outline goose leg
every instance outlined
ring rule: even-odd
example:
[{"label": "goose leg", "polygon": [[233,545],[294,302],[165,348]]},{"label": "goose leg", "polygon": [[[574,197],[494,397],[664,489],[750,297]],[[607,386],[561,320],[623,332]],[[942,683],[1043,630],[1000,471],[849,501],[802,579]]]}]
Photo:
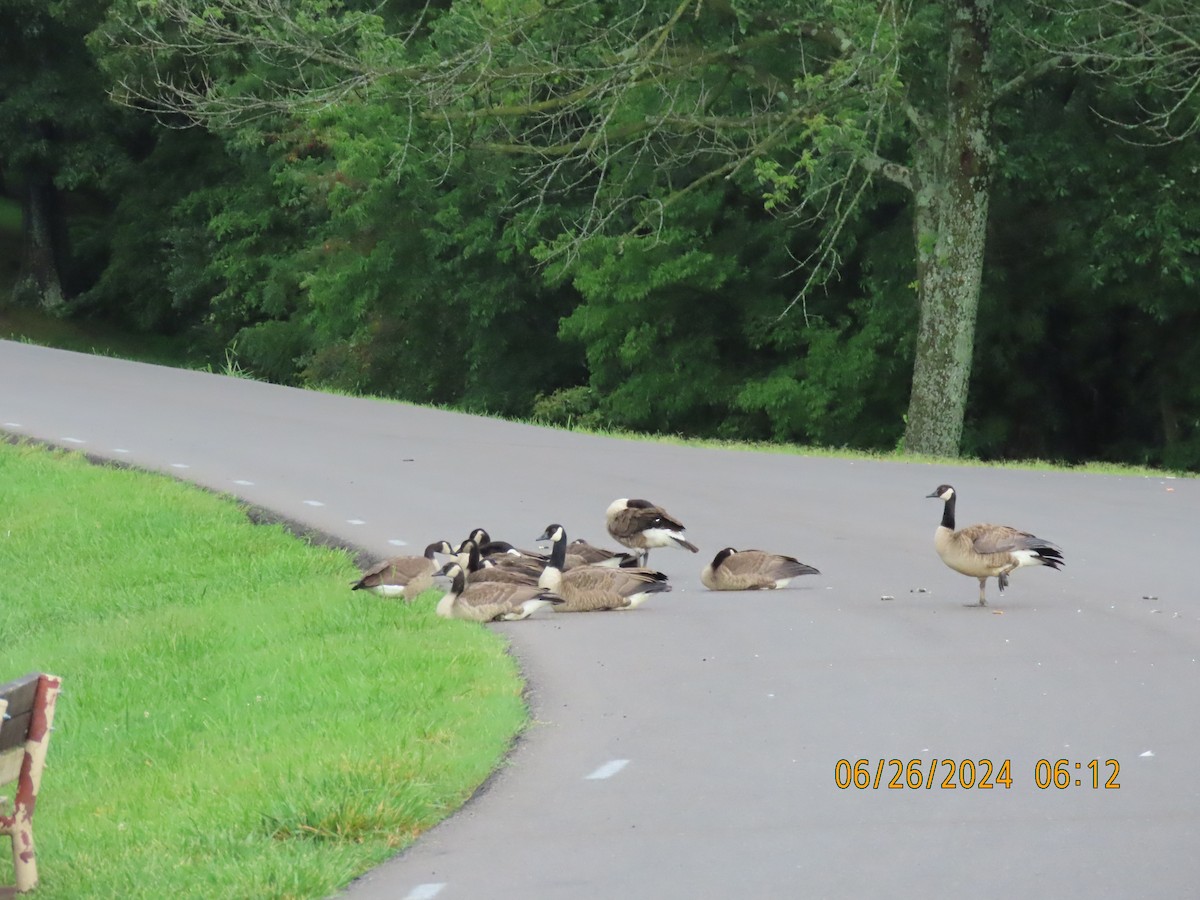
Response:
[{"label": "goose leg", "polygon": [[965,604],[963,605],[969,608],[985,607],[986,605],[985,591],[986,581],[986,577],[982,577],[978,579],[980,587],[979,600],[977,604]]}]

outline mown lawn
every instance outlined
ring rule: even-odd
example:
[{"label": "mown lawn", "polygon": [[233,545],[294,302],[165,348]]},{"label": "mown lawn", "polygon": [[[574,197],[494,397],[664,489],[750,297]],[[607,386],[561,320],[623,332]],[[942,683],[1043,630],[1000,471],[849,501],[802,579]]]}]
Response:
[{"label": "mown lawn", "polygon": [[[347,589],[356,571],[347,553],[311,546],[278,528],[252,525],[237,504],[161,476],[90,465],[81,456],[0,443],[0,681],[39,669],[65,678],[35,823],[41,881],[37,898],[323,897],[400,848],[465,800],[496,766],[527,717],[519,674],[501,639],[479,626],[436,619],[429,596],[410,607]],[[0,884],[12,880],[0,847]]]}]

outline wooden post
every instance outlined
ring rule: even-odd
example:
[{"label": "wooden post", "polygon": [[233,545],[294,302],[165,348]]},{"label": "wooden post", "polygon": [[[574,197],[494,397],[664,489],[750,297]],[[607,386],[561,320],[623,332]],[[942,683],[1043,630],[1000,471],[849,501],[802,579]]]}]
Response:
[{"label": "wooden post", "polygon": [[[13,844],[13,858],[16,890],[20,893],[32,890],[37,884],[36,856],[32,824],[53,721],[56,701],[61,685],[61,678],[41,673],[37,679],[32,705],[28,712],[28,720],[19,772],[16,778],[16,792],[11,816],[0,811],[0,833],[10,834]],[[13,715],[22,714],[24,710],[15,710]]]}]

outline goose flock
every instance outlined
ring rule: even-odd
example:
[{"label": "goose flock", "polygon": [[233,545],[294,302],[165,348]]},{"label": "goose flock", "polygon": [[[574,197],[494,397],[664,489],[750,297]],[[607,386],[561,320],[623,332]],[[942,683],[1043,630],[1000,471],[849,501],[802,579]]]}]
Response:
[{"label": "goose flock", "polygon": [[[421,556],[391,557],[367,569],[351,587],[387,597],[402,597],[409,602],[444,579],[450,581],[436,607],[439,616],[481,622],[525,619],[542,608],[560,612],[586,612],[635,609],[655,594],[672,590],[667,575],[648,566],[650,550],[668,546],[697,553],[700,549],[687,539],[684,525],[661,507],[643,499],[620,498],[606,510],[606,530],[615,541],[634,553],[611,550],[578,539],[569,543],[564,526],[554,522],[536,539],[550,544],[550,553],[520,549],[507,542],[493,540],[486,530],[477,527],[455,548],[446,539],[430,543]],[[944,501],[943,515],[934,537],[935,551],[949,568],[979,580],[979,599],[969,606],[986,607],[986,578],[996,577],[1002,596],[1010,573],[1023,566],[1040,565],[1058,569],[1065,563],[1060,549],[1053,543],[1009,526],[978,524],[955,530],[956,489],[945,483],[926,496]],[[716,591],[770,590],[786,587],[795,577],[820,574],[818,569],[789,556],[757,550],[725,547],[701,571],[702,585]],[[450,558],[443,565],[438,555]]]}]

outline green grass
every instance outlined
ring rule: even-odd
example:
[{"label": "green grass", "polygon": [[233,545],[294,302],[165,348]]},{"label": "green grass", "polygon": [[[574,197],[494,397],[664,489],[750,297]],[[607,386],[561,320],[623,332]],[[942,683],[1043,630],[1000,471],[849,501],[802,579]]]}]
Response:
[{"label": "green grass", "polygon": [[356,571],[347,553],[309,545],[275,526],[254,526],[235,503],[165,477],[89,464],[77,455],[0,442],[0,681],[36,669],[60,675],[65,681],[36,819],[41,899],[93,897],[322,897],[387,857],[463,802],[496,766],[527,718],[519,674],[501,639],[484,628],[436,618],[429,596],[409,607],[347,589]]}]

